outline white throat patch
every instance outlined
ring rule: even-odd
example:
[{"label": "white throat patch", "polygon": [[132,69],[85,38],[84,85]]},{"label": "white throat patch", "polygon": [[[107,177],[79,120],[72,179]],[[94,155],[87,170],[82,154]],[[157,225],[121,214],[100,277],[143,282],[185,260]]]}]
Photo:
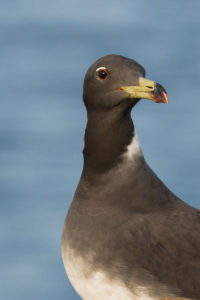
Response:
[{"label": "white throat patch", "polygon": [[127,147],[126,152],[124,154],[124,158],[128,159],[129,160],[133,161],[139,156],[143,156],[143,155],[140,144],[137,134],[134,134],[134,135],[131,142]]}]

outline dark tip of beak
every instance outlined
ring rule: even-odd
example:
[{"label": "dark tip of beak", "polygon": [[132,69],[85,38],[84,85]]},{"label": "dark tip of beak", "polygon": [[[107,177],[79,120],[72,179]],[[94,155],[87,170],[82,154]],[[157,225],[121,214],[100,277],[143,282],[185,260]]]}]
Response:
[{"label": "dark tip of beak", "polygon": [[168,103],[168,96],[166,90],[158,83],[156,83],[155,86],[155,88],[153,92],[152,93],[152,98],[153,98],[155,102],[160,103],[160,102],[164,103]]}]

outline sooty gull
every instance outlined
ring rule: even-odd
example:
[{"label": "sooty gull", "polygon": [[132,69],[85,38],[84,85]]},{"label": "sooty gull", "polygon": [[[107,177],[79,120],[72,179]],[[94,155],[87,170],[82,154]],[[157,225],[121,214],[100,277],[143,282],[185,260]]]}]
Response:
[{"label": "sooty gull", "polygon": [[167,94],[162,86],[152,81],[145,79],[145,69],[135,61],[118,55],[108,55],[98,60],[90,67],[85,76],[83,96],[88,118],[85,134],[84,163],[82,174],[64,224],[62,239],[62,257],[66,271],[71,282],[78,294],[85,300],[134,300],[171,299],[200,299],[200,211],[188,205],[173,194],[149,167],[145,160],[136,135],[134,125],[131,118],[131,110],[141,98],[151,99],[155,102],[168,103]]}]

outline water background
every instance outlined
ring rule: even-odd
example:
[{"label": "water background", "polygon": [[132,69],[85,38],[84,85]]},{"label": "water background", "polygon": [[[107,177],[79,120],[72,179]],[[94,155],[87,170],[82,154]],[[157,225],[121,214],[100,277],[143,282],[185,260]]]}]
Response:
[{"label": "water background", "polygon": [[147,69],[147,77],[161,83],[169,93],[170,105],[157,105],[150,101],[142,100],[133,111],[134,120],[146,160],[172,191],[184,200],[195,206],[200,207],[200,73],[200,0],[176,0],[161,1],[129,0],[122,1],[114,0],[107,1],[77,0],[72,1],[62,0],[0,0],[0,7],[0,234],[0,298],[6,300],[42,300],[47,299],[80,300],[67,279],[60,256],[60,239],[63,222],[82,169],[82,154],[83,136],[86,119],[86,112],[81,100],[83,77],[88,67],[101,56],[112,53],[120,54],[135,59]]}]

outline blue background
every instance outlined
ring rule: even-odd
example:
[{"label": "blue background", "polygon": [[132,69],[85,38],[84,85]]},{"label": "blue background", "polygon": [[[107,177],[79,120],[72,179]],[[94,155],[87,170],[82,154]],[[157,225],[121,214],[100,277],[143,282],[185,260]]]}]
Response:
[{"label": "blue background", "polygon": [[81,100],[83,77],[88,67],[101,56],[112,53],[120,54],[135,59],[147,69],[147,78],[159,81],[169,93],[169,105],[155,104],[151,101],[143,100],[136,106],[132,115],[134,120],[146,160],[172,191],[184,200],[195,206],[200,208],[200,117],[200,1],[176,0],[161,1],[155,0],[126,0],[122,1],[114,0],[107,1],[81,0],[68,1],[64,0],[1,0],[0,5],[0,169],[0,298],[7,300],[15,299],[26,300],[63,299],[76,300],[80,299],[76,294],[67,279],[60,256],[60,238],[64,219],[80,175],[82,167],[82,150],[84,129],[86,122],[86,112]]}]

